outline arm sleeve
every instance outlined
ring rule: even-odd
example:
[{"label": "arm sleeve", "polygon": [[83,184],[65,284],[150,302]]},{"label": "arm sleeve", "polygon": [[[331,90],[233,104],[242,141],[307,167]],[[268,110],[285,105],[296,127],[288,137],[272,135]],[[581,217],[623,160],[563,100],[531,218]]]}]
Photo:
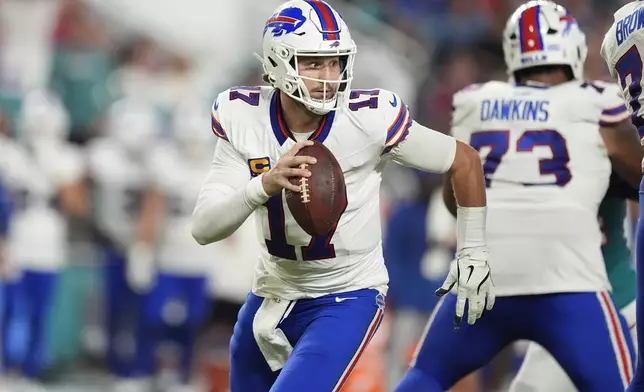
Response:
[{"label": "arm sleeve", "polygon": [[267,201],[269,197],[264,191],[262,183],[262,175],[252,178],[249,182],[249,172],[243,158],[227,140],[220,140],[217,144],[213,161],[208,175],[200,191],[196,205],[193,213],[192,234],[196,241],[203,245],[221,240],[229,236],[236,231],[257,207]]},{"label": "arm sleeve", "polygon": [[449,170],[454,160],[456,152],[456,139],[413,122],[409,130],[409,134],[404,141],[392,149],[390,153],[394,161],[405,166],[429,172],[438,173],[444,173]]}]

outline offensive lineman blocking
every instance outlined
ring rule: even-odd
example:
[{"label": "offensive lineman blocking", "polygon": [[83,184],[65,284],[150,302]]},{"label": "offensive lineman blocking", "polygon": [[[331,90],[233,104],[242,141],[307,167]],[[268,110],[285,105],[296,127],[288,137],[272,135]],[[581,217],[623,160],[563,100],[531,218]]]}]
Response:
[{"label": "offensive lineman blocking", "polygon": [[[267,22],[264,30],[262,62],[269,87],[235,87],[219,95],[212,108],[212,129],[219,138],[209,176],[201,190],[194,213],[192,234],[201,245],[220,240],[234,232],[254,211],[257,215],[262,250],[253,287],[239,316],[231,343],[231,392],[292,391],[339,391],[381,322],[388,280],[382,257],[378,193],[382,166],[389,160],[428,171],[451,174],[458,203],[458,254],[445,285],[458,287],[457,315],[462,316],[469,300],[468,322],[473,324],[494,301],[485,238],[485,192],[478,154],[465,144],[415,123],[399,96],[385,90],[350,90],[356,48],[347,26],[339,14],[323,1],[292,0],[279,7]],[[299,191],[287,178],[311,175],[301,164],[316,164],[312,157],[294,155],[313,140],[322,142],[333,152],[343,170],[347,188],[348,205],[335,230],[322,237],[309,237],[294,221],[282,197],[283,188]]]}]

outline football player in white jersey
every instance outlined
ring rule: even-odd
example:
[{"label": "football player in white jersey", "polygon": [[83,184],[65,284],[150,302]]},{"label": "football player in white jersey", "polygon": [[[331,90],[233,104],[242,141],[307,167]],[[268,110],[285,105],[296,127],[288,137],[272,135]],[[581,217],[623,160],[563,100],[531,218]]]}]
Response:
[{"label": "football player in white jersey", "polygon": [[[356,46],[342,17],[324,1],[291,0],[281,5],[265,23],[262,60],[268,87],[235,87],[220,94],[212,106],[212,130],[219,139],[208,178],[201,189],[194,213],[192,234],[201,245],[220,240],[234,232],[253,212],[257,215],[259,241],[263,244],[253,287],[239,316],[231,343],[231,392],[290,391],[336,391],[341,389],[367,344],[375,333],[383,315],[388,279],[382,256],[379,206],[379,189],[382,166],[389,160],[427,171],[451,174],[458,204],[458,255],[444,287],[458,286],[457,314],[460,319],[469,300],[468,323],[474,323],[493,302],[493,286],[487,262],[488,253],[485,238],[485,192],[478,154],[464,143],[415,123],[401,97],[386,90],[350,90]],[[312,139],[324,144],[336,157],[344,173],[348,205],[337,226],[326,235],[311,238],[295,222],[281,193],[285,188],[298,193],[301,189],[289,182],[289,178],[311,175],[301,164],[316,164],[311,157],[294,155],[304,146],[312,145]]]},{"label": "football player in white jersey", "polygon": [[47,339],[49,321],[59,273],[68,259],[67,222],[64,214],[83,216],[85,212],[83,178],[85,171],[81,153],[65,141],[69,131],[69,120],[67,112],[57,97],[45,91],[35,91],[28,94],[23,101],[18,121],[20,143],[1,136],[0,168],[13,197],[15,209],[8,238],[8,253],[10,281],[9,290],[8,322],[5,333],[4,352],[4,364],[7,369],[14,370],[25,379],[21,381],[20,390],[42,390],[37,381],[51,361]]},{"label": "football player in white jersey", "polygon": [[[510,82],[487,82],[455,93],[452,134],[480,151],[485,173],[489,206],[487,232],[498,302],[473,328],[466,326],[455,332],[451,326],[453,297],[448,295],[430,318],[425,335],[410,369],[395,391],[446,391],[461,378],[489,362],[502,348],[517,340],[532,340],[546,348],[564,368],[578,389],[585,392],[624,390],[631,379],[633,366],[632,345],[626,322],[615,308],[601,250],[602,237],[597,217],[599,207],[608,187],[612,164],[621,176],[634,184],[639,180],[642,150],[618,91],[613,84],[584,82],[582,73],[587,50],[584,34],[567,10],[550,1],[531,1],[519,7],[508,20],[503,36],[503,45]],[[448,192],[445,196],[446,205],[453,210],[453,198]]]},{"label": "football player in white jersey", "polygon": [[140,371],[136,365],[141,363],[136,357],[137,352],[133,338],[139,327],[139,317],[141,296],[151,284],[153,269],[153,252],[139,243],[135,243],[134,239],[149,235],[149,233],[138,235],[139,231],[155,226],[140,221],[141,210],[144,200],[154,196],[146,192],[150,187],[150,177],[147,167],[146,148],[156,140],[161,129],[155,109],[148,102],[126,97],[113,103],[107,114],[104,135],[93,140],[87,148],[90,176],[93,186],[93,206],[97,229],[103,249],[106,298],[106,325],[108,345],[107,362],[110,373],[118,378],[113,389],[120,390],[146,380],[139,380]]},{"label": "football player in white jersey", "polygon": [[[142,330],[137,338],[143,374],[152,377],[156,371],[156,349],[160,340],[171,340],[178,344],[180,351],[180,375],[165,380],[164,387],[183,388],[174,390],[190,391],[194,387],[189,384],[191,379],[195,340],[208,312],[207,273],[212,263],[219,261],[212,245],[203,247],[196,243],[190,234],[191,216],[200,187],[207,175],[215,141],[211,134],[202,131],[208,120],[208,107],[203,108],[197,102],[184,102],[175,109],[173,115],[172,137],[153,146],[147,163],[151,177],[150,184],[154,191],[144,204],[141,213],[141,222],[147,222],[148,227],[139,232],[139,247],[156,247],[155,266],[155,277],[149,292],[145,297],[142,312]],[[131,260],[135,265],[139,260]]]},{"label": "football player in white jersey", "polygon": [[[644,2],[634,1],[624,6],[614,14],[614,22],[606,34],[601,49],[601,54],[607,64],[610,73],[619,83],[625,101],[631,114],[631,121],[638,129],[639,136],[644,137],[644,118],[642,90],[643,86],[642,73],[644,68],[642,58],[644,51]],[[644,273],[640,272],[644,269],[644,212],[640,207],[640,217],[638,222],[636,244],[637,295],[636,308],[636,328],[638,337],[637,360],[637,367],[628,391],[644,391],[644,365],[642,361],[644,327],[644,302],[640,300],[644,294]],[[642,193],[644,184],[640,184],[640,206],[642,206]]]}]

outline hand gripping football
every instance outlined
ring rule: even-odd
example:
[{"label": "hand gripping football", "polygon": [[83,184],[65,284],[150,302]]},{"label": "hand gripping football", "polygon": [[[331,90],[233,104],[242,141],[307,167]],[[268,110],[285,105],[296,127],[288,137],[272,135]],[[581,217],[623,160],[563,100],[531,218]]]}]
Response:
[{"label": "hand gripping football", "polygon": [[311,177],[291,177],[290,182],[301,187],[301,192],[285,191],[286,200],[290,211],[297,223],[311,236],[321,236],[330,232],[337,224],[347,205],[346,187],[342,170],[338,162],[330,150],[320,142],[314,141],[313,145],[302,148],[296,155],[302,155],[317,158],[317,163],[312,165],[304,165],[311,173]]}]

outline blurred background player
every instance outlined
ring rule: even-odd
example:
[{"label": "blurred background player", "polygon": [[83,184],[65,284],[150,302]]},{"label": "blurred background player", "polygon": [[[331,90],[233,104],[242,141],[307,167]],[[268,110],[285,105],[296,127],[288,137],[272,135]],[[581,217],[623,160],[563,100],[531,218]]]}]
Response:
[{"label": "blurred background player", "polygon": [[[612,289],[612,295],[615,305],[625,319],[635,347],[637,350],[636,318],[635,313],[636,281],[635,272],[632,266],[632,255],[627,242],[628,235],[625,230],[628,207],[627,200],[637,200],[637,190],[623,181],[614,170],[611,175],[609,188],[599,207],[599,220],[603,235],[602,252],[608,276]],[[549,391],[574,392],[576,389],[563,370],[552,356],[542,347],[535,343],[530,343],[520,369],[511,386],[510,391],[515,392],[544,392]]]},{"label": "blurred background player", "polygon": [[[214,142],[212,135],[204,130],[209,114],[207,106],[187,101],[179,105],[173,112],[171,137],[162,142],[153,143],[147,164],[151,176],[150,185],[155,191],[144,201],[141,214],[140,246],[157,247],[155,259],[155,277],[147,294],[143,299],[141,331],[137,338],[143,374],[153,376],[159,368],[156,352],[162,342],[172,341],[176,344],[179,354],[173,366],[177,371],[163,369],[163,378],[159,379],[157,388],[164,391],[196,391],[196,386],[190,385],[193,372],[194,346],[199,332],[208,313],[207,276],[214,263],[235,262],[235,257],[225,260],[219,260],[213,246],[203,247],[196,243],[190,234],[192,211],[202,183],[208,172],[211,161]],[[132,263],[139,262],[133,258]]]},{"label": "blurred background player", "polygon": [[[615,309],[601,252],[601,231],[597,220],[599,205],[608,188],[611,162],[619,173],[633,185],[639,180],[642,149],[615,86],[581,81],[587,48],[584,35],[569,11],[549,1],[533,1],[520,6],[507,22],[504,34],[504,48],[510,82],[491,82],[466,88],[455,95],[452,134],[480,151],[485,170],[489,201],[488,232],[496,287],[500,297],[494,310],[480,320],[476,327],[452,332],[452,296],[447,298],[430,318],[425,335],[413,364],[396,391],[444,391],[467,374],[487,363],[504,347],[517,340],[531,340],[543,345],[567,371],[578,389],[585,391],[622,390],[630,381],[634,359],[628,326]],[[453,197],[445,192],[446,203],[453,213]]]},{"label": "blurred background player", "polygon": [[8,294],[7,324],[4,330],[4,364],[7,371],[18,376],[14,390],[43,390],[39,383],[39,379],[51,360],[47,337],[53,301],[58,281],[59,272],[68,259],[67,224],[65,214],[85,216],[85,194],[83,184],[85,169],[81,154],[66,141],[69,128],[67,112],[56,96],[46,91],[34,91],[28,95],[22,105],[19,119],[20,141],[4,140],[0,159],[8,187],[11,191],[15,205],[15,214],[11,223],[11,231],[8,238],[10,264],[8,268],[11,281]]},{"label": "blurred background player", "polygon": [[143,388],[148,381],[142,371],[135,338],[140,328],[142,295],[148,291],[152,283],[154,272],[153,234],[156,222],[147,220],[150,216],[142,213],[143,206],[151,206],[158,195],[152,184],[147,162],[150,147],[156,142],[161,130],[156,111],[147,102],[131,98],[122,98],[111,106],[106,118],[105,133],[100,137],[94,139],[88,147],[88,158],[91,178],[93,185],[93,203],[99,237],[103,247],[105,273],[104,277],[106,306],[107,362],[111,374],[116,377],[115,391]]},{"label": "blurred background player", "polygon": [[[643,67],[641,54],[644,50],[644,37],[642,29],[644,20],[644,5],[640,2],[632,2],[619,9],[614,15],[614,22],[606,34],[601,49],[601,54],[605,61],[609,71],[621,87],[624,99],[631,114],[632,123],[638,130],[640,138],[644,136],[644,121],[642,109],[642,73]],[[644,301],[642,301],[642,295],[644,288],[644,275],[641,271],[644,265],[644,225],[641,207],[640,216],[637,227],[636,248],[636,260],[638,299],[636,310],[637,324],[637,333],[641,340],[644,331]],[[644,391],[644,365],[642,361],[642,346],[638,350],[637,368],[631,384],[628,391]],[[640,188],[640,206],[641,206],[643,189],[641,183]]]}]

